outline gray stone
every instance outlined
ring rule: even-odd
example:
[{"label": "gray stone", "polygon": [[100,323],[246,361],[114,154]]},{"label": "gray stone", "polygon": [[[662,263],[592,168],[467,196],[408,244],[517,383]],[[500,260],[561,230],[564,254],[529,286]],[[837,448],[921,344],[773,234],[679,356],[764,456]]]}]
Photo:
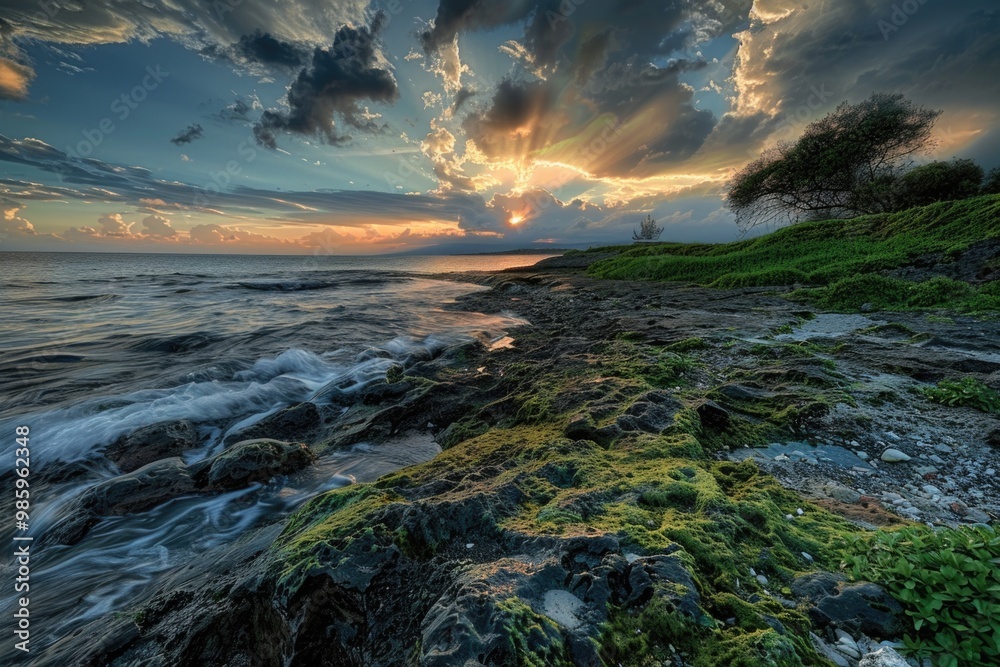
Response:
[{"label": "gray stone", "polygon": [[858,667],[909,667],[908,663],[894,650],[888,647],[884,647],[876,651],[864,655],[859,662]]},{"label": "gray stone", "polygon": [[895,463],[896,462],[906,462],[911,460],[911,457],[905,453],[895,448],[887,448],[881,455],[881,460],[885,462]]}]

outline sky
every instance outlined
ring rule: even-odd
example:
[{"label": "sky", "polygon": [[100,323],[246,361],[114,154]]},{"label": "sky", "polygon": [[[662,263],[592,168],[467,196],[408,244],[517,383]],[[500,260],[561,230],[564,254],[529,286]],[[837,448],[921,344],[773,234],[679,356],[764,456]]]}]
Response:
[{"label": "sky", "polygon": [[0,0],[0,250],[322,254],[490,252],[518,248],[561,248],[624,243],[647,214],[664,226],[663,241],[729,241],[739,233],[723,199],[727,179],[764,149],[788,139],[844,102],[857,102],[876,92],[899,92],[921,105],[944,111],[935,128],[935,148],[921,159],[973,158],[988,169],[1000,163],[1000,5],[994,0],[706,0],[65,0]]}]

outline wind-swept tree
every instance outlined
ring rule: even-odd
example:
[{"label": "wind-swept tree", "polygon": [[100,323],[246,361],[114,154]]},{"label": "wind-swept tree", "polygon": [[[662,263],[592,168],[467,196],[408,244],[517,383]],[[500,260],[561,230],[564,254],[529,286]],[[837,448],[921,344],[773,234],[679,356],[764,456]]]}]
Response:
[{"label": "wind-swept tree", "polygon": [[659,239],[664,229],[658,226],[655,221],[650,215],[648,215],[641,223],[640,229],[633,232],[633,241],[655,241]]},{"label": "wind-swept tree", "polygon": [[833,218],[893,210],[896,182],[911,164],[913,156],[926,151],[932,146],[931,131],[941,112],[918,106],[900,94],[877,93],[857,104],[844,103],[824,118],[808,125],[798,142],[778,144],[741,170],[730,183],[726,202],[736,215],[738,225],[745,231],[764,223],[794,222],[806,218],[828,217]]}]

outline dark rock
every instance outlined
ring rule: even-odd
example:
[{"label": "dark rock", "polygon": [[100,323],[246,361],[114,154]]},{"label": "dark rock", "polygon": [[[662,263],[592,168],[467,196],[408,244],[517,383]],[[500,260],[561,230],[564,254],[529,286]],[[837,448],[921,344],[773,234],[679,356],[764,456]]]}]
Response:
[{"label": "dark rock", "polygon": [[178,457],[156,461],[128,474],[121,475],[90,488],[68,509],[67,516],[46,533],[44,542],[71,545],[81,540],[103,516],[123,516],[144,511],[182,495],[220,491],[245,487],[255,482],[265,482],[276,475],[293,473],[311,463],[315,457],[305,445],[269,440],[258,440],[238,443],[215,457],[189,466]]},{"label": "dark rock", "polygon": [[729,412],[713,401],[707,400],[698,405],[696,409],[703,426],[714,429],[724,429],[729,426],[731,417]]},{"label": "dark rock", "polygon": [[172,458],[151,463],[138,470],[112,479],[90,488],[69,508],[66,517],[45,533],[44,542],[71,545],[80,541],[103,516],[121,516],[146,510],[172,498],[193,492],[197,488],[181,458]]},{"label": "dark rock", "polygon": [[771,391],[734,384],[729,384],[719,387],[718,392],[727,398],[739,401],[763,400],[774,395]]},{"label": "dark rock", "polygon": [[594,442],[603,447],[608,447],[622,434],[622,428],[618,423],[598,428],[589,414],[579,414],[572,418],[564,431],[565,436],[574,440],[588,440]]},{"label": "dark rock", "polygon": [[309,441],[311,436],[315,435],[322,422],[322,418],[316,405],[311,402],[304,402],[283,409],[242,430],[226,439],[230,442],[236,442],[255,439],[271,438],[284,441]]},{"label": "dark rock", "polygon": [[410,382],[403,381],[391,383],[375,383],[368,386],[362,392],[362,401],[367,405],[377,405],[388,401],[397,399],[405,395],[413,386]]},{"label": "dark rock", "polygon": [[841,584],[847,580],[844,576],[827,572],[816,572],[795,578],[791,584],[791,591],[797,597],[807,599],[815,603],[821,598],[835,594]]},{"label": "dark rock", "polygon": [[899,636],[903,629],[901,619],[905,617],[901,605],[881,587],[873,583],[859,583],[848,585],[841,585],[837,592],[821,597],[809,611],[809,615],[816,627],[821,628],[832,625],[854,636],[863,634],[878,640],[895,638]]},{"label": "dark rock", "polygon": [[986,443],[995,448],[1000,448],[1000,429],[993,429],[986,437]]},{"label": "dark rock", "polygon": [[180,455],[185,451],[195,448],[200,441],[194,424],[187,420],[179,421],[159,423],[140,428],[125,436],[119,438],[105,449],[104,453],[107,458],[117,465],[122,472],[129,473],[155,461]]},{"label": "dark rock", "polygon": [[300,470],[311,463],[316,458],[306,445],[266,439],[239,442],[210,460],[207,471],[201,473],[210,488],[216,490],[241,488],[256,482],[266,482],[277,475],[289,474]]},{"label": "dark rock", "polygon": [[625,414],[617,420],[618,426],[625,431],[641,431],[656,434],[660,434],[673,425],[675,415],[683,409],[683,404],[678,400],[670,395],[659,392],[651,392],[631,405]]},{"label": "dark rock", "polygon": [[121,516],[146,510],[172,498],[193,492],[196,486],[187,467],[181,458],[171,458],[151,463],[131,473],[114,478],[98,485],[87,491],[81,499],[81,505],[99,515]]}]

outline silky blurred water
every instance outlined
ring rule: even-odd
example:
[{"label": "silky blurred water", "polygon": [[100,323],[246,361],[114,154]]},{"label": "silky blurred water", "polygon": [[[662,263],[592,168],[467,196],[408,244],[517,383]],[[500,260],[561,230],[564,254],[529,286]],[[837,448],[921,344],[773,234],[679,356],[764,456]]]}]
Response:
[{"label": "silky blurred water", "polygon": [[[186,456],[190,462],[220,450],[224,436],[288,405],[310,400],[322,404],[327,388],[381,381],[388,367],[422,347],[435,352],[479,334],[498,338],[521,320],[445,308],[459,296],[482,288],[471,284],[429,278],[431,274],[532,265],[544,256],[368,257],[285,257],[45,253],[0,253],[0,429],[2,458],[12,466],[15,425],[30,426],[32,474],[63,462],[80,462],[89,472],[67,483],[51,485],[32,495],[31,532],[38,537],[70,511],[75,496],[118,473],[100,452],[115,439],[141,426],[185,418],[197,424],[203,445]],[[233,540],[249,528],[283,516],[314,494],[433,456],[434,442],[416,439],[385,448],[362,446],[326,457],[305,475],[215,496],[180,498],[134,516],[105,518],[77,546],[51,546],[31,557],[39,582],[31,595],[47,618],[47,643],[98,616],[123,608],[134,594],[195,555]],[[0,597],[0,611],[6,618],[14,600],[7,590]],[[8,544],[12,526],[2,525],[0,536]],[[3,562],[4,580],[9,582],[10,564]],[[0,651],[0,663],[8,657],[6,645]],[[11,470],[0,470],[0,478],[10,479]]]}]

